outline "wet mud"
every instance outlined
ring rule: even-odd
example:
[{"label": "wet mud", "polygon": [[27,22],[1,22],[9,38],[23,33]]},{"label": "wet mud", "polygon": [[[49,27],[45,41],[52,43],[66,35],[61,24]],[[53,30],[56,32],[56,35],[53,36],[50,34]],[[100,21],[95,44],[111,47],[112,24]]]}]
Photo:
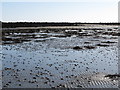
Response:
[{"label": "wet mud", "polygon": [[63,29],[59,28],[30,29],[22,30],[24,29],[4,29],[2,32],[2,54],[1,52],[2,58],[2,82],[3,88],[114,88],[118,87],[118,77],[120,77],[120,75],[118,75],[118,47],[117,49],[118,41],[118,37],[119,35],[117,26],[107,26],[105,25],[101,27],[99,25],[95,27],[89,27],[85,26],[80,28],[68,28],[70,29],[62,28]]}]

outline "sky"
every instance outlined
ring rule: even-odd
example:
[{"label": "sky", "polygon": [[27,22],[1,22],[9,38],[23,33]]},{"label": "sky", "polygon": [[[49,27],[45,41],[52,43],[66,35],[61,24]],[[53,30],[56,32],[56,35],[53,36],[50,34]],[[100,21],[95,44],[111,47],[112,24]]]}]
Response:
[{"label": "sky", "polygon": [[2,7],[2,16],[1,20],[5,22],[20,22],[24,21],[29,22],[118,22],[118,1],[116,0],[87,0],[71,1],[63,2],[65,1],[58,1],[60,2],[52,1],[34,1],[34,2],[31,0],[31,2],[25,1],[24,2],[22,1],[20,2],[19,0],[18,2],[10,1],[8,2],[7,0],[3,2],[2,1],[2,6],[0,4],[0,7]]}]

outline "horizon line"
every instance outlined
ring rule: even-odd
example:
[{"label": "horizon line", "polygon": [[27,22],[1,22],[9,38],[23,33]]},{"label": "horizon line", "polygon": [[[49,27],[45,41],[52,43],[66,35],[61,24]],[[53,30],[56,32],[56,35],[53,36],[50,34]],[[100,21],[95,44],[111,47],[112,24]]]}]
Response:
[{"label": "horizon line", "polygon": [[45,20],[45,22],[41,21],[42,22],[36,21],[0,21],[0,22],[9,23],[15,23],[24,22],[29,23],[27,22],[36,23],[120,23],[120,22],[63,22],[57,21],[59,22],[54,21],[56,22],[50,21],[46,22]]}]

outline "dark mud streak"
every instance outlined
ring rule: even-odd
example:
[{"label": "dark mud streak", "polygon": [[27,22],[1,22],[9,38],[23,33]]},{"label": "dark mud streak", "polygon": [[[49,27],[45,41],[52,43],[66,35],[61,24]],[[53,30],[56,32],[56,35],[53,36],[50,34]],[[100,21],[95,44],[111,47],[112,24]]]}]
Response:
[{"label": "dark mud streak", "polygon": [[106,77],[110,78],[112,80],[119,80],[120,79],[120,75],[118,74],[112,74],[114,75],[109,74],[104,77]]}]

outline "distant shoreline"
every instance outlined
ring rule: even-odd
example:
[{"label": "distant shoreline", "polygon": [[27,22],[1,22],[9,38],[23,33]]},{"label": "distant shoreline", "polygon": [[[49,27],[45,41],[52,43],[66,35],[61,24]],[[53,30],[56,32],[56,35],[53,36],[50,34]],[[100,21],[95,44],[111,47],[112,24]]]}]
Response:
[{"label": "distant shoreline", "polygon": [[60,26],[80,26],[93,25],[120,25],[120,23],[77,23],[63,22],[1,22],[2,24],[2,28],[10,28],[23,27],[44,27],[57,26],[55,27]]}]

